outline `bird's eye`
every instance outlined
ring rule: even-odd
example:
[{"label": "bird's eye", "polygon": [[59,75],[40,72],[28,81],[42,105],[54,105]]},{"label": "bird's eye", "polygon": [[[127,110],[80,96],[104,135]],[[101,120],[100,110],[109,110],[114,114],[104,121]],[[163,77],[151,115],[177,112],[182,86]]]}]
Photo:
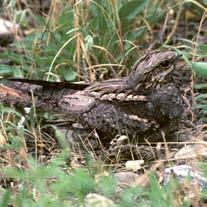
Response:
[{"label": "bird's eye", "polygon": [[171,67],[171,61],[167,60],[165,60],[160,63],[160,67],[165,69]]}]

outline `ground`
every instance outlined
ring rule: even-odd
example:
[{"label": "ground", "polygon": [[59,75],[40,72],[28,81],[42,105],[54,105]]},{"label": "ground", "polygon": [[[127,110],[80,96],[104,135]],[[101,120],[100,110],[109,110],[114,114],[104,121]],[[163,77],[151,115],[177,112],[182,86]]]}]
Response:
[{"label": "ground", "polygon": [[[183,54],[183,58],[196,74],[192,81],[195,101],[194,108],[191,112],[191,118],[184,129],[178,132],[183,138],[183,142],[159,142],[154,145],[156,153],[161,154],[158,159],[140,159],[133,162],[133,154],[131,159],[121,161],[118,152],[115,159],[111,162],[106,159],[100,159],[98,152],[94,152],[94,147],[83,150],[72,152],[65,137],[66,131],[69,138],[72,131],[61,128],[48,121],[60,116],[55,114],[34,110],[27,114],[23,109],[1,104],[0,132],[1,154],[1,206],[83,206],[81,205],[92,206],[93,200],[97,200],[99,207],[102,199],[105,206],[156,206],[180,206],[205,206],[206,170],[206,127],[205,123],[206,103],[206,58],[207,50],[206,5],[206,1],[150,1],[135,0],[127,1],[122,0],[118,1],[63,1],[59,2],[55,0],[47,1],[43,5],[41,1],[18,1],[3,1],[0,13],[2,18],[18,24],[9,34],[8,38],[0,38],[1,49],[0,60],[0,74],[1,78],[12,77],[24,77],[32,79],[79,81],[90,82],[125,76],[131,71],[132,67],[142,54],[155,49],[174,49]],[[166,182],[167,168],[177,166],[183,166],[179,170],[175,169],[170,182]],[[190,172],[188,167],[192,167],[194,173],[198,173],[201,177],[194,175],[189,176]],[[187,172],[188,177],[184,179],[180,174]],[[181,184],[176,179],[185,181]],[[93,131],[95,137],[97,132]],[[195,178],[195,182],[191,181]]]}]

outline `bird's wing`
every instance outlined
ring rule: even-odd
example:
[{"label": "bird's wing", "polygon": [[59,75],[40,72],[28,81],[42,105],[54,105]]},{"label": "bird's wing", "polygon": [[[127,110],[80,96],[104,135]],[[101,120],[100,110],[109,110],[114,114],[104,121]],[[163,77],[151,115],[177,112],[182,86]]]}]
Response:
[{"label": "bird's wing", "polygon": [[110,93],[111,93],[115,92],[120,89],[124,88],[124,87],[126,83],[126,78],[116,78],[118,79],[114,79],[106,80],[101,82],[97,82],[92,84],[84,90],[91,92]]},{"label": "bird's wing", "polygon": [[48,88],[63,89],[65,88],[77,90],[82,90],[89,86],[89,83],[78,83],[66,81],[60,82],[53,82],[41,80],[36,80],[20,78],[10,78],[6,80],[8,80],[14,82],[28,83],[31,84],[38,85]]}]

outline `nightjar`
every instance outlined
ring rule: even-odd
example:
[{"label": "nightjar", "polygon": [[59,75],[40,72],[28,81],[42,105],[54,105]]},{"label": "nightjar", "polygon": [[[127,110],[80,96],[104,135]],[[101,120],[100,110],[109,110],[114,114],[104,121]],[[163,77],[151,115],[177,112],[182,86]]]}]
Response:
[{"label": "nightjar", "polygon": [[[110,140],[118,134],[128,136],[134,138],[140,142],[145,140],[154,141],[162,140],[163,133],[166,134],[166,138],[171,139],[175,132],[179,129],[180,123],[186,112],[187,103],[184,97],[191,96],[191,74],[190,70],[182,60],[177,52],[168,50],[170,51],[154,51],[147,54],[140,58],[134,66],[129,76],[88,84],[79,84],[68,82],[58,82],[58,83],[34,80],[18,79],[13,79],[4,86],[0,86],[0,92],[1,102],[6,103],[11,103],[15,105],[30,106],[32,102],[31,97],[31,93],[35,100],[36,107],[42,108],[47,111],[57,112],[63,115],[65,119],[75,123],[80,123],[86,129],[96,130],[100,136]],[[181,76],[185,73],[186,77]]]}]

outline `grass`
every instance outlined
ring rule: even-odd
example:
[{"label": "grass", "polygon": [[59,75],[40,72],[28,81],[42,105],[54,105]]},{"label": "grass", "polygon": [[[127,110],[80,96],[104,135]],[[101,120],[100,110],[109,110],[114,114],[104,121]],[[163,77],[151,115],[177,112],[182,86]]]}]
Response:
[{"label": "grass", "polygon": [[[206,2],[190,0],[181,1],[145,0],[118,0],[68,1],[64,0],[60,1],[51,0],[51,4],[47,11],[40,11],[38,3],[34,4],[30,1],[3,0],[3,14],[13,21],[19,23],[24,30],[26,34],[17,34],[18,40],[0,53],[0,59],[10,60],[11,64],[0,64],[0,76],[5,77],[11,76],[50,80],[57,80],[82,81],[90,82],[127,75],[138,58],[147,51],[152,49],[173,48],[182,52],[186,61],[190,64],[198,77],[202,77],[200,83],[195,85],[199,93],[197,97],[197,108],[202,111],[201,117],[203,121],[207,110],[206,99],[206,85],[205,81],[207,64],[204,60],[207,53],[207,47],[205,42],[199,41],[199,37],[206,37],[205,22]],[[113,166],[106,167],[100,160],[87,159],[84,166],[77,164],[75,168],[71,163],[71,153],[61,131],[53,126],[49,126],[44,123],[44,118],[49,118],[54,115],[33,110],[28,114],[6,106],[1,106],[0,130],[1,156],[1,187],[0,192],[1,200],[0,206],[5,207],[9,205],[18,206],[83,206],[84,200],[88,193],[98,193],[113,200],[116,205],[121,207],[130,206],[180,206],[190,206],[190,200],[183,186],[173,180],[165,186],[161,185],[154,173],[149,175],[150,183],[147,187],[130,187],[118,193],[117,188],[118,183],[114,176]],[[54,134],[48,133],[48,127],[55,129]],[[202,165],[204,173],[207,169],[205,161]],[[195,196],[200,200],[200,194]]]}]

